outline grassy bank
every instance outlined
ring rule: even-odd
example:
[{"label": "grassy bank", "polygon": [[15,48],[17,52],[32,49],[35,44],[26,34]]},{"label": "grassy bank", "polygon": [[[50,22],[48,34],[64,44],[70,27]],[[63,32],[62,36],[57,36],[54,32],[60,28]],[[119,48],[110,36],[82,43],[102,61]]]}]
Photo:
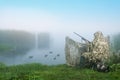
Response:
[{"label": "grassy bank", "polygon": [[120,80],[120,70],[115,71],[107,73],[105,73],[94,71],[89,69],[85,69],[75,68],[69,67],[65,65],[50,66],[38,64],[33,63],[35,64],[26,64],[22,65],[10,66],[6,66],[3,64],[0,65],[0,80]]}]

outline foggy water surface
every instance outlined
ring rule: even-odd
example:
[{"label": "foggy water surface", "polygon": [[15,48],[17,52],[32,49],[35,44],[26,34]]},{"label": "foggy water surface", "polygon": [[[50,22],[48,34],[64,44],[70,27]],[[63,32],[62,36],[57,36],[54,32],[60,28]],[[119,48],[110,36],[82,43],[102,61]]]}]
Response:
[{"label": "foggy water surface", "polygon": [[[65,60],[64,45],[64,39],[59,37],[60,38],[56,37],[52,37],[54,38],[51,40],[50,39],[50,44],[49,48],[38,48],[38,42],[35,42],[36,45],[35,48],[30,50],[24,54],[16,54],[12,53],[11,55],[0,55],[0,62],[2,62],[8,65],[24,64],[27,63],[39,63],[49,65],[65,64]],[[37,36],[35,39],[38,39]],[[39,40],[35,40],[37,41]]]}]

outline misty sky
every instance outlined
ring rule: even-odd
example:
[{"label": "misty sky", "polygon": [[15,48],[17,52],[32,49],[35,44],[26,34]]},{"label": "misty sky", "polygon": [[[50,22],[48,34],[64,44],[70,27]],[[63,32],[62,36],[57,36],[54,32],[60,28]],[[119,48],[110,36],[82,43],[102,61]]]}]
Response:
[{"label": "misty sky", "polygon": [[22,30],[33,31],[50,32],[71,33],[75,31],[76,32],[78,32],[84,34],[94,33],[96,31],[102,31],[107,34],[113,33],[116,32],[120,32],[120,0],[0,0],[0,29],[13,29]]}]

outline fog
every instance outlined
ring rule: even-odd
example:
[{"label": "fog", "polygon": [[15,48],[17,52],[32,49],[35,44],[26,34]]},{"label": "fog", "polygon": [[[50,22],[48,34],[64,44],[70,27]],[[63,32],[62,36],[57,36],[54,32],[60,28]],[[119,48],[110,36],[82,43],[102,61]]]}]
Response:
[{"label": "fog", "polygon": [[[64,45],[65,45],[64,43],[64,39],[61,37],[57,37],[57,36],[55,37],[49,33],[45,32],[43,34],[43,32],[41,33],[34,33],[35,35],[34,40],[35,38],[35,46],[29,50],[27,50],[24,54],[22,51],[22,53],[18,51],[16,52],[14,51],[10,52],[12,51],[5,52],[1,52],[0,57],[0,62],[2,62],[8,65],[15,65],[19,64],[32,63],[39,63],[43,64],[50,65],[65,64],[66,61],[65,60]],[[3,35],[5,35],[4,33]],[[8,37],[10,37],[9,35]],[[21,45],[23,45],[22,43]],[[16,32],[17,34],[17,31]]]},{"label": "fog", "polygon": [[13,8],[9,7],[0,9],[0,29],[7,29],[24,30],[32,32],[49,32],[54,34],[56,33],[64,35],[71,33],[74,31],[78,32],[85,35],[93,34],[96,31],[101,31],[105,34],[110,34],[114,33],[119,32],[119,28],[120,24],[118,21],[119,21],[119,16],[114,16],[116,17],[104,15],[96,15],[94,16],[90,14],[86,15],[80,14],[74,14],[76,15],[71,14],[67,14],[53,13],[43,10],[37,10],[29,8]]},{"label": "fog", "polygon": [[[43,1],[36,1],[30,0],[30,2],[29,3],[18,1],[10,3],[4,3],[4,4],[0,6],[0,30],[8,30],[25,31],[33,34],[44,33],[48,33],[49,35],[49,40],[45,41],[49,44],[47,48],[38,48],[38,46],[40,47],[38,42],[38,37],[35,37],[36,41],[35,40],[35,45],[39,45],[36,47],[35,47],[28,51],[23,55],[18,55],[11,57],[5,55],[1,55],[0,57],[0,61],[4,62],[9,65],[14,64],[18,64],[34,62],[38,62],[44,64],[50,64],[48,65],[55,64],[64,64],[65,62],[65,54],[64,50],[65,46],[65,37],[68,36],[75,40],[76,41],[81,42],[81,39],[72,32],[76,32],[90,41],[94,40],[93,39],[93,34],[97,31],[102,31],[105,36],[109,35],[110,36],[119,32],[120,25],[119,20],[120,22],[119,9],[120,7],[118,6],[119,4],[114,5],[116,3],[108,2],[112,4],[111,5],[106,2],[100,1],[96,2],[96,1],[91,2],[87,1],[87,3],[83,1],[70,1],[62,3],[58,1],[56,2],[53,0],[49,3],[47,3]],[[61,55],[56,57],[56,55],[58,54],[60,54]],[[52,51],[52,54],[48,53]],[[57,58],[54,60],[55,57]],[[47,55],[47,57],[44,56]],[[113,5],[115,6],[110,6]]]}]

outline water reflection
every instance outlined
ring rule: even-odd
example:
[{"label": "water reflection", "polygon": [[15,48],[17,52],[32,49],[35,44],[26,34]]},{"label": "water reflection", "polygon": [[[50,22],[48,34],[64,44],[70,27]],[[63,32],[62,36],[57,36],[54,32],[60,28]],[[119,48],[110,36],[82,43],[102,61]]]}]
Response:
[{"label": "water reflection", "polygon": [[40,63],[50,65],[64,64],[65,62],[65,56],[63,51],[53,50],[52,50],[52,54],[50,50],[52,49],[34,49],[33,49],[29,51],[25,54],[23,55],[18,54],[20,55],[14,55],[14,54],[10,56],[11,55],[0,55],[0,61],[8,65],[25,64],[23,63],[35,63],[33,62],[37,63]]},{"label": "water reflection", "polygon": [[35,37],[35,48],[30,50],[27,52],[23,54],[18,54],[11,52],[10,54],[10,51],[8,56],[8,54],[2,55],[4,54],[0,54],[0,62],[2,62],[8,65],[24,64],[25,63],[40,63],[50,65],[64,64],[65,62],[64,46],[64,43],[58,38],[56,36],[51,38],[49,34],[47,33],[44,33],[40,34],[36,34]]}]

